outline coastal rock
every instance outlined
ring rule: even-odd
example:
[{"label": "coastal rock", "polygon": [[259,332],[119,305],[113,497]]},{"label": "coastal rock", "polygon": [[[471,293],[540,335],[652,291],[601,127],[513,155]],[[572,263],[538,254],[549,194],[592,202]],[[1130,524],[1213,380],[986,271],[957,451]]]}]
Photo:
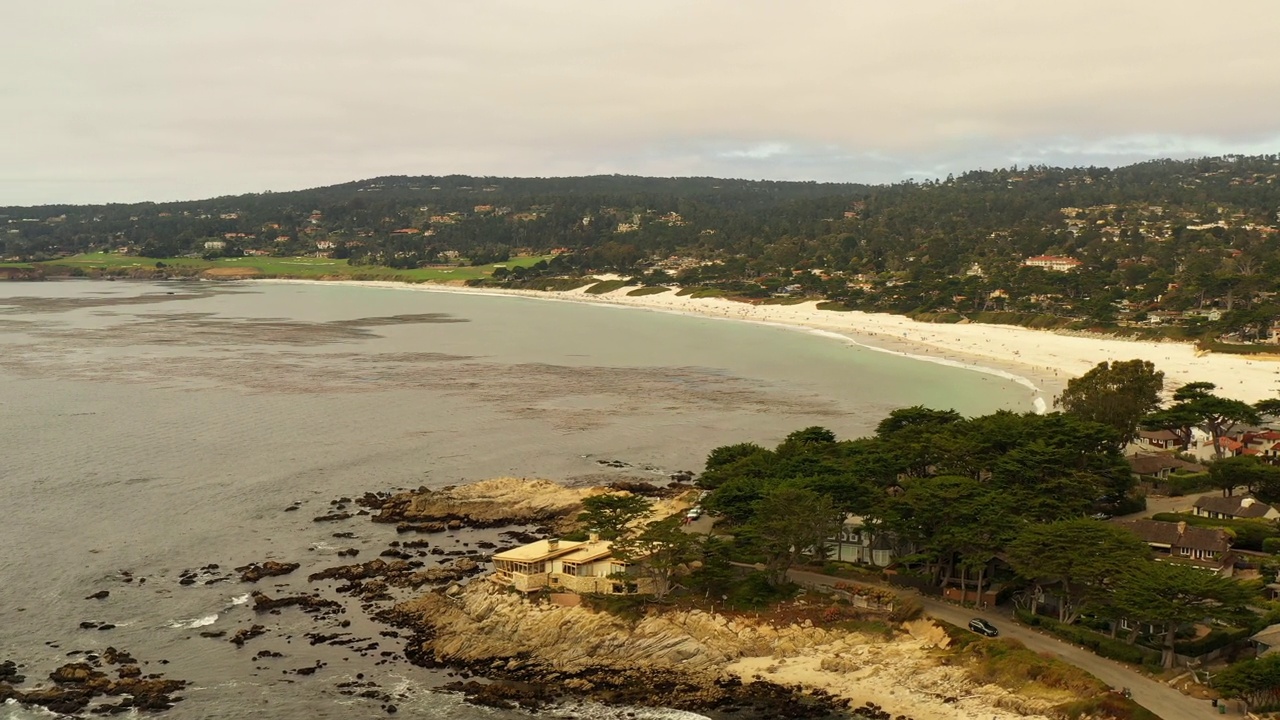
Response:
[{"label": "coastal rock", "polygon": [[383,523],[393,523],[416,527],[433,528],[440,522],[447,528],[455,529],[463,527],[486,528],[518,524],[524,525],[555,521],[577,508],[585,497],[605,492],[604,488],[567,488],[547,480],[533,480],[513,478],[497,478],[467,485],[437,490],[422,488],[389,496],[366,496],[356,501],[376,511],[373,521]]},{"label": "coastal rock", "polygon": [[272,598],[261,592],[255,591],[252,595],[255,611],[260,613],[265,612],[274,612],[287,607],[297,607],[308,613],[320,613],[329,614],[345,612],[345,608],[338,602],[322,598],[316,595],[297,595]]},{"label": "coastal rock", "polygon": [[[537,702],[541,692],[584,696],[613,704],[656,705],[686,710],[749,711],[764,717],[823,717],[855,701],[901,709],[889,716],[919,714],[938,718],[1013,717],[1010,693],[974,683],[963,668],[939,663],[930,649],[937,643],[936,627],[915,627],[914,632],[891,639],[831,628],[802,617],[778,625],[742,616],[732,617],[695,609],[652,610],[638,619],[627,619],[581,606],[568,607],[530,600],[485,583],[473,583],[449,593],[434,592],[401,604],[379,615],[382,620],[413,631],[404,651],[411,662],[428,667],[451,667],[491,679],[531,685],[538,689],[526,698]],[[460,685],[456,688],[475,702],[517,704],[524,695]],[[1049,712],[1033,703],[1017,708],[1018,715]],[[798,612],[811,606],[797,602]],[[945,698],[965,698],[947,704]]]},{"label": "coastal rock", "polygon": [[230,641],[238,647],[242,647],[250,640],[266,633],[266,627],[254,623],[251,627],[239,630],[233,635]]},{"label": "coastal rock", "polygon": [[26,679],[23,675],[19,674],[17,664],[11,660],[7,660],[0,664],[0,683],[15,685],[24,683]]},{"label": "coastal rock", "polygon": [[100,600],[109,597],[111,591],[105,590],[101,590],[90,595],[85,598],[87,600]]},{"label": "coastal rock", "polygon": [[269,560],[260,564],[255,563],[235,568],[236,571],[241,573],[240,578],[241,582],[256,582],[263,578],[281,576],[289,574],[301,567],[298,563],[282,563]]},{"label": "coastal rock", "polygon": [[[42,707],[59,715],[78,714],[87,710],[95,714],[112,714],[134,708],[141,710],[162,710],[170,708],[180,699],[171,696],[186,686],[186,681],[167,679],[159,675],[143,676],[138,664],[122,664],[117,672],[118,679],[113,680],[96,666],[100,660],[112,663],[134,660],[127,652],[108,648],[100,658],[91,654],[86,656],[87,662],[70,663],[53,670],[49,676],[54,685],[21,692],[6,682],[0,682],[0,704],[10,699],[22,705]],[[0,680],[16,680],[19,684],[24,678],[12,676],[9,663],[0,665]],[[94,701],[110,696],[122,698],[118,703],[113,704]]]}]

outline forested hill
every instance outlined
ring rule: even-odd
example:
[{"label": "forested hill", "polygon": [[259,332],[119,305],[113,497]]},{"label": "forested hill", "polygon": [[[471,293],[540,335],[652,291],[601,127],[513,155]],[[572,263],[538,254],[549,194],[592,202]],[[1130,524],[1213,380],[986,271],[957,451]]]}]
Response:
[{"label": "forested hill", "polygon": [[[1258,340],[1270,329],[1280,270],[1280,155],[1152,161],[1117,169],[1032,167],[970,172],[941,181],[870,185],[618,176],[567,178],[387,177],[301,191],[232,196],[189,202],[0,209],[5,262],[42,261],[91,250],[158,258],[186,255],[328,255],[350,263],[399,267],[502,261],[512,255],[558,255],[551,264],[501,279],[508,285],[552,276],[614,271],[660,282],[707,285],[747,298],[820,297],[851,307],[906,313],[943,321],[969,319],[1048,324],[1086,323],[1185,326],[1243,340]],[[1039,255],[1056,257],[1043,268],[1026,261]]]}]

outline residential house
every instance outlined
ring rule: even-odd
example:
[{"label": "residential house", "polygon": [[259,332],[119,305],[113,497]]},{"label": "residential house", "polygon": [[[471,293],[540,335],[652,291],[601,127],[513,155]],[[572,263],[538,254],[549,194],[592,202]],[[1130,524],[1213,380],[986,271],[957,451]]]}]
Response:
[{"label": "residential house", "polygon": [[1236,496],[1226,497],[1214,495],[1205,495],[1197,499],[1194,506],[1195,515],[1217,519],[1256,519],[1275,520],[1280,518],[1280,512],[1270,505],[1249,496]]},{"label": "residential house", "polygon": [[1083,264],[1081,261],[1068,257],[1041,255],[1026,258],[1023,263],[1024,266],[1033,267],[1038,267],[1052,271],[1065,272],[1077,269]]},{"label": "residential house", "polygon": [[1269,626],[1249,637],[1249,641],[1255,648],[1259,657],[1265,656],[1275,651],[1280,650],[1280,624],[1275,624]]},{"label": "residential house", "polygon": [[570,541],[555,539],[542,540],[495,554],[492,559],[495,567],[491,580],[523,592],[543,590],[583,593],[624,594],[647,594],[653,592],[652,579],[632,575],[627,578],[632,565],[612,556],[612,543],[592,534],[588,541]]},{"label": "residential house", "polygon": [[869,525],[864,517],[850,514],[846,516],[838,532],[828,543],[829,559],[844,562],[870,564],[879,567],[886,567],[896,562],[899,557],[915,553],[916,549],[912,543],[900,539],[893,533],[875,529]]},{"label": "residential house", "polygon": [[1139,430],[1138,435],[1137,443],[1164,450],[1171,450],[1180,448],[1181,440],[1177,433],[1171,430]]},{"label": "residential house", "polygon": [[227,246],[225,241],[212,240],[204,242],[203,246],[205,250],[213,251],[216,250],[223,250]]},{"label": "residential house", "polygon": [[1137,454],[1126,457],[1132,472],[1137,478],[1154,478],[1158,480],[1166,480],[1174,471],[1181,471],[1194,473],[1207,471],[1204,466],[1185,461],[1166,453],[1152,453],[1150,454]]},{"label": "residential house", "polygon": [[1190,526],[1185,522],[1167,522],[1151,520],[1116,521],[1118,526],[1128,529],[1151,547],[1157,560],[1164,560],[1188,565],[1212,571],[1223,576],[1231,576],[1235,559],[1231,549],[1231,537],[1225,530],[1218,528],[1205,528]]}]

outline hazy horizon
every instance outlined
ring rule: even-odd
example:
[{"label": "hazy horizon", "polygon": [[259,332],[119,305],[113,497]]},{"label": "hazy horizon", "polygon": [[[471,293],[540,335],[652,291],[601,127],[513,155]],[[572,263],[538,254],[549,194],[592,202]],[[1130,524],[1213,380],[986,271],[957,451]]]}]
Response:
[{"label": "hazy horizon", "polygon": [[11,4],[0,11],[8,35],[0,51],[0,85],[11,111],[0,116],[0,205],[162,201],[310,188],[387,175],[554,177],[605,174],[884,183],[1013,165],[1118,166],[1149,159],[1272,153],[1280,149],[1280,49],[1271,36],[1280,23],[1280,3],[1245,0],[1211,11],[1191,0],[1139,0],[1121,5],[1094,0],[1064,6],[984,0],[925,0],[907,5],[801,0],[783,5],[757,0],[654,1],[632,5],[564,0],[533,4],[504,0],[457,4],[394,0],[358,9],[336,0],[315,0],[303,6],[278,0],[232,0],[214,5],[176,4],[158,0]]}]

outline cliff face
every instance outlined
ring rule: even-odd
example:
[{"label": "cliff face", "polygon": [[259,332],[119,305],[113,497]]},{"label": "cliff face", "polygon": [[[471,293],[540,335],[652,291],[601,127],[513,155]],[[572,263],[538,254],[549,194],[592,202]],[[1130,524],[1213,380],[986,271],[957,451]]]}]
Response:
[{"label": "cliff face", "polygon": [[656,613],[634,622],[581,607],[567,607],[531,602],[483,583],[475,583],[454,598],[433,594],[399,606],[401,611],[419,618],[431,639],[423,649],[440,662],[471,665],[506,662],[508,668],[536,662],[551,671],[568,675],[591,669],[679,671],[691,677],[720,678],[730,675],[822,690],[860,705],[868,701],[915,718],[1021,717],[1047,709],[994,687],[981,687],[969,680],[962,669],[941,665],[929,652],[946,637],[927,620],[912,624],[909,635],[888,641],[850,632],[803,625],[777,627],[747,619],[734,619],[697,610]]}]

